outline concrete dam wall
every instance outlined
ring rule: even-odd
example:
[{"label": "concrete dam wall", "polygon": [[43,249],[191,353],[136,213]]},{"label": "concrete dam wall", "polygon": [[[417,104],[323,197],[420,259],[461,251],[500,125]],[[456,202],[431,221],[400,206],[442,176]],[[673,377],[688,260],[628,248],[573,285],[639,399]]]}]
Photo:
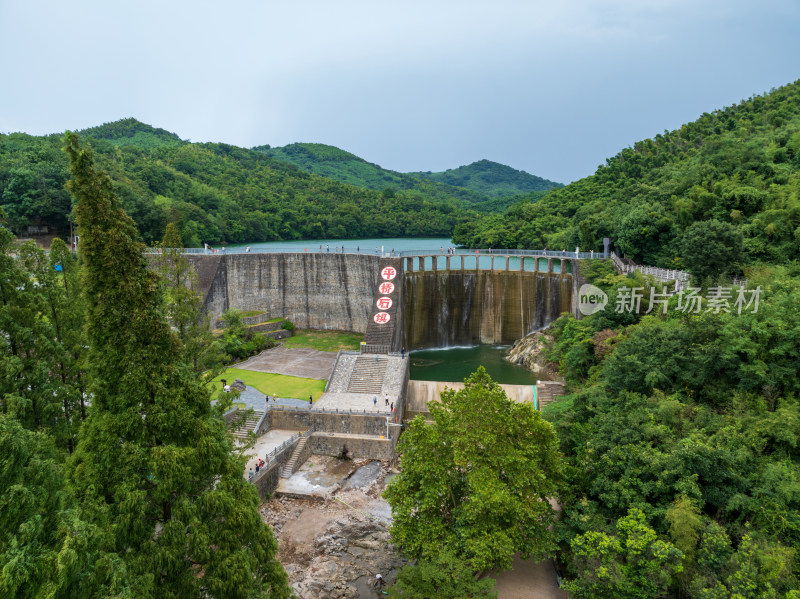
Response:
[{"label": "concrete dam wall", "polygon": [[[366,332],[374,312],[381,260],[378,255],[315,253],[265,253],[186,255],[196,269],[198,292],[204,297],[204,309],[215,322],[228,308],[264,311],[272,317],[286,317],[301,328]],[[408,349],[481,344],[510,344],[534,330],[547,326],[561,314],[573,308],[574,280],[572,274],[521,270],[409,270],[398,263],[399,276],[395,281],[400,287],[396,300],[403,310],[392,318],[402,326],[402,338],[397,345]]]},{"label": "concrete dam wall", "polygon": [[501,270],[441,271],[406,272],[404,277],[405,317],[405,344],[408,349],[482,344],[510,344],[533,331],[548,325],[562,313],[572,311],[573,276],[569,274]]},{"label": "concrete dam wall", "polygon": [[187,255],[198,273],[198,291],[204,298],[204,309],[215,322],[230,306],[242,310],[264,310],[272,317],[285,316],[300,328],[365,332],[370,316],[379,260],[379,256],[326,253],[254,253],[250,254],[210,255]]}]

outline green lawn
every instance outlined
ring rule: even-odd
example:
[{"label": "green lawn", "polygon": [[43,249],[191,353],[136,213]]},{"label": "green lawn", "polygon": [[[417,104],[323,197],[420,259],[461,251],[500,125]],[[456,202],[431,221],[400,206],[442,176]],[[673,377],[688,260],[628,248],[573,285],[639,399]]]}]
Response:
[{"label": "green lawn", "polygon": [[213,380],[215,390],[221,389],[220,379],[226,379],[229,385],[237,378],[241,379],[246,385],[251,386],[263,393],[284,398],[294,398],[307,400],[310,394],[316,401],[324,391],[326,381],[270,373],[266,373],[234,368],[229,368]]},{"label": "green lawn", "polygon": [[286,319],[283,317],[275,317],[266,321],[266,323],[271,323],[280,322]]},{"label": "green lawn", "polygon": [[297,348],[299,347],[315,349],[320,351],[337,352],[340,350],[358,350],[363,339],[363,334],[344,331],[333,331],[303,330],[295,333],[292,337],[283,340],[284,347],[289,348]]}]

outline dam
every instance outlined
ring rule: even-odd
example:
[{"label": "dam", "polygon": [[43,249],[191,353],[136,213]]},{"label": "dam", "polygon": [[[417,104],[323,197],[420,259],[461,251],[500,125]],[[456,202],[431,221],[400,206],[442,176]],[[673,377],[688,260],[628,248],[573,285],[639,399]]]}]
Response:
[{"label": "dam", "polygon": [[[555,320],[561,313],[577,311],[576,265],[573,258],[544,255],[461,255],[402,252],[397,255],[362,253],[304,251],[279,253],[184,253],[197,272],[196,289],[203,298],[203,309],[214,322],[229,308],[261,311],[291,320],[297,327],[327,330],[345,330],[365,333],[360,351],[339,350],[322,395],[313,405],[279,407],[267,405],[266,410],[252,415],[251,430],[258,435],[284,429],[298,432],[277,451],[266,456],[267,468],[253,481],[263,498],[280,487],[278,481],[291,475],[311,454],[335,456],[349,452],[355,457],[389,460],[394,454],[403,423],[408,399],[424,414],[428,399],[438,395],[440,384],[409,381],[409,361],[404,350],[462,344],[510,343]],[[508,389],[513,399],[537,405],[535,386],[518,385]],[[230,423],[239,419],[234,409],[225,419]],[[385,398],[384,405],[379,405],[378,396]]]},{"label": "dam", "polygon": [[[226,309],[260,310],[287,318],[300,328],[353,331],[376,337],[377,353],[435,347],[488,343],[509,344],[533,331],[547,326],[563,312],[577,313],[576,257],[521,255],[494,250],[492,255],[444,255],[403,252],[394,259],[371,254],[314,252],[278,253],[185,254],[197,271],[197,291],[202,295],[204,311],[215,321]],[[386,327],[376,326],[375,316],[379,311],[374,302],[381,300],[375,282],[380,267],[387,264],[395,269],[393,310]],[[392,329],[392,335],[380,335],[382,328]]]}]

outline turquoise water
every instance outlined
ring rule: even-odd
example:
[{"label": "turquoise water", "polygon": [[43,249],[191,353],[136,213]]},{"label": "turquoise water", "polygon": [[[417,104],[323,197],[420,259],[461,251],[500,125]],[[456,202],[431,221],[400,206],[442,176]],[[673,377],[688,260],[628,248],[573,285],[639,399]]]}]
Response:
[{"label": "turquoise water", "polygon": [[319,252],[321,247],[323,252],[329,247],[331,252],[344,246],[346,252],[374,253],[383,250],[390,253],[394,248],[395,252],[414,250],[424,250],[439,251],[454,246],[450,238],[401,238],[373,239],[334,239],[266,242],[238,244],[232,244],[225,247],[230,248],[244,248],[248,246],[254,251],[262,251],[277,252],[286,251],[295,252],[300,251]]},{"label": "turquoise water", "polygon": [[[447,248],[455,246],[450,238],[397,238],[381,239],[372,238],[353,240],[334,239],[316,240],[285,241],[233,244],[225,246],[230,253],[242,252],[248,247],[254,252],[337,252],[343,247],[346,253],[357,253],[379,255],[383,254],[388,255],[415,250],[440,254],[435,257],[438,269],[442,270],[446,268]],[[474,270],[477,262],[479,270],[488,270],[492,268],[492,256],[484,254],[476,254],[475,250],[465,249],[456,249],[456,254],[450,257],[451,269],[461,269],[462,261],[465,269]],[[510,256],[506,263],[506,257],[494,257],[494,269],[499,270],[520,270],[520,257]],[[431,270],[434,257],[430,255],[424,258],[413,258],[412,270]],[[537,271],[537,257],[525,257],[524,262],[524,271]],[[538,258],[538,271],[547,271],[547,259]],[[556,258],[552,267],[555,273],[560,272],[560,261]]]},{"label": "turquoise water", "polygon": [[482,365],[496,382],[510,384],[533,384],[544,377],[536,375],[525,368],[508,362],[503,359],[509,348],[508,346],[479,345],[472,347],[461,347],[412,351],[410,355],[410,378],[416,380],[460,382]]}]

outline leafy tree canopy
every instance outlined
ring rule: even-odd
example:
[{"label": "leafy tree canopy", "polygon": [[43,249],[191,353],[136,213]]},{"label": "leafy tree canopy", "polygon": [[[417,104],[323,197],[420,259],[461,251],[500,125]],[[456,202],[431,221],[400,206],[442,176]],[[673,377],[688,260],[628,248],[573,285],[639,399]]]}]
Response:
[{"label": "leafy tree canopy", "polygon": [[553,548],[552,537],[547,527],[553,521],[553,511],[548,500],[554,496],[562,476],[561,460],[553,430],[530,405],[513,403],[482,367],[467,379],[463,390],[442,392],[441,401],[428,404],[434,424],[426,424],[422,417],[417,417],[403,435],[398,448],[403,470],[384,493],[393,510],[392,537],[400,549],[411,557],[435,560],[440,551],[447,549],[475,570],[510,567],[514,553],[542,558]]}]

